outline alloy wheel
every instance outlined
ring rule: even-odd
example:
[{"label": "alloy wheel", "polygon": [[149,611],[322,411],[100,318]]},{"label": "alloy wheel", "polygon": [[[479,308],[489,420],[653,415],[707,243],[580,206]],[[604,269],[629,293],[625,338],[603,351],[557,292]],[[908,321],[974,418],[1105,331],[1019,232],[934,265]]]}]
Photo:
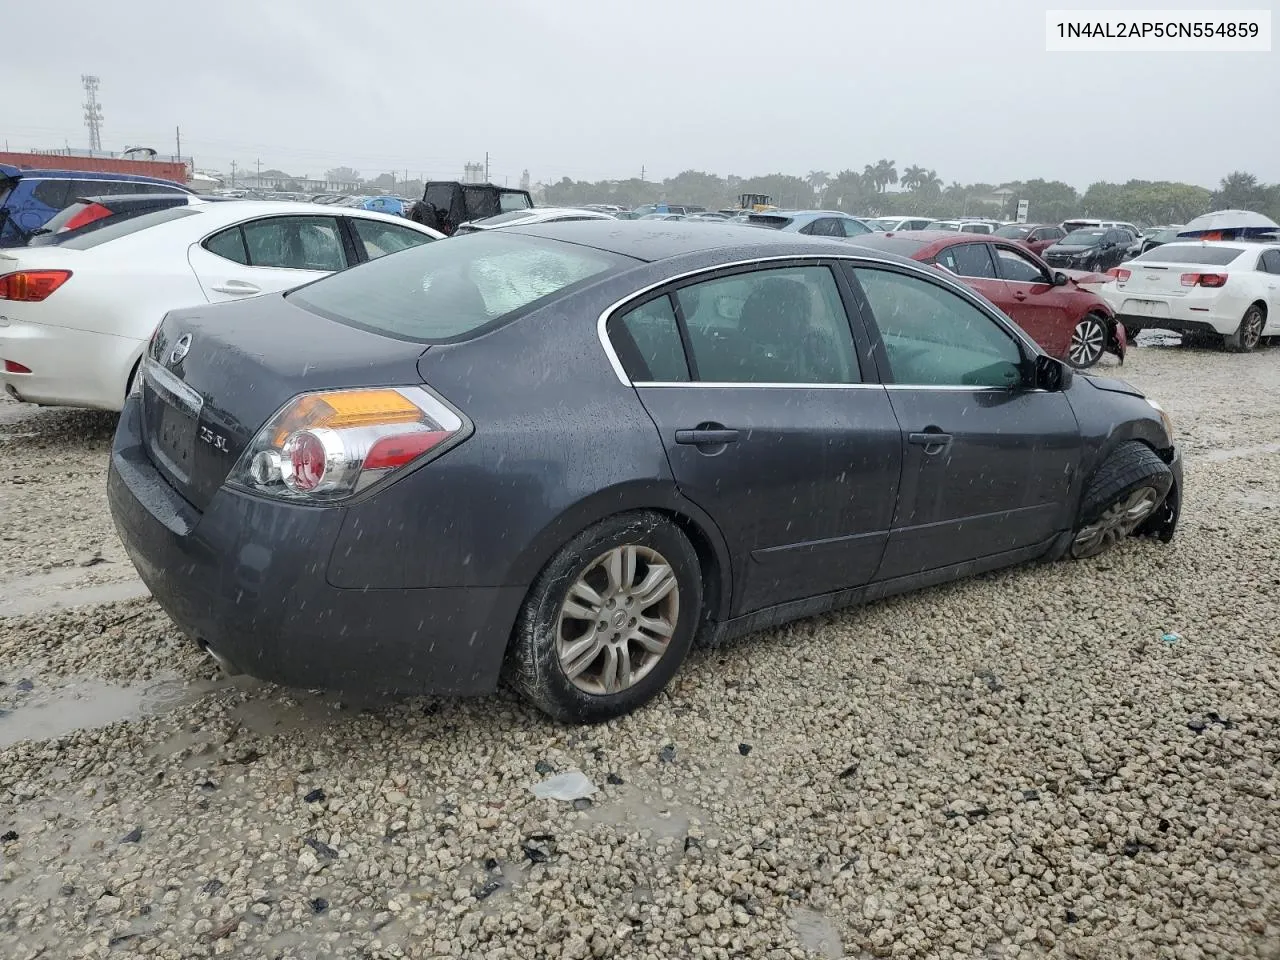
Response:
[{"label": "alloy wheel", "polygon": [[1246,350],[1252,350],[1256,348],[1261,340],[1262,331],[1264,326],[1264,319],[1262,313],[1253,307],[1246,315],[1242,323],[1241,341]]},{"label": "alloy wheel", "polygon": [[1076,560],[1095,556],[1107,547],[1128,536],[1150,517],[1159,505],[1161,498],[1157,490],[1150,486],[1142,486],[1110,505],[1097,520],[1080,528],[1070,548]]},{"label": "alloy wheel", "polygon": [[1080,368],[1087,368],[1098,362],[1105,349],[1106,332],[1101,322],[1092,316],[1087,316],[1076,325],[1069,345],[1068,356],[1073,365]]},{"label": "alloy wheel", "polygon": [[633,686],[650,673],[665,654],[675,632],[679,616],[680,592],[674,569],[658,551],[645,546],[625,545],[613,548],[592,561],[568,589],[557,622],[556,651],[563,674],[579,689],[594,696],[616,694]]}]

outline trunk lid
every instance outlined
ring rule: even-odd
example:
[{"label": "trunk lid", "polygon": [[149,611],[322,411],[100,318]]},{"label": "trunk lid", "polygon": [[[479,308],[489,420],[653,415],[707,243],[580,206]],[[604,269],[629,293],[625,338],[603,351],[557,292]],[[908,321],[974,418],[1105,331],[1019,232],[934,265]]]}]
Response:
[{"label": "trunk lid", "polygon": [[1156,295],[1164,297],[1182,297],[1195,290],[1196,286],[1183,286],[1181,280],[1183,274],[1228,274],[1230,265],[1244,252],[1244,248],[1174,244],[1159,247],[1151,256],[1125,262],[1121,268],[1130,270],[1130,276],[1122,283],[1117,284],[1117,291],[1129,296]]},{"label": "trunk lid", "polygon": [[204,510],[260,427],[287,401],[300,393],[333,388],[421,383],[416,364],[424,349],[421,344],[409,343],[328,320],[292,304],[283,295],[270,295],[248,300],[169,312],[150,344],[142,378],[143,430],[147,455],[180,494],[199,510]]}]

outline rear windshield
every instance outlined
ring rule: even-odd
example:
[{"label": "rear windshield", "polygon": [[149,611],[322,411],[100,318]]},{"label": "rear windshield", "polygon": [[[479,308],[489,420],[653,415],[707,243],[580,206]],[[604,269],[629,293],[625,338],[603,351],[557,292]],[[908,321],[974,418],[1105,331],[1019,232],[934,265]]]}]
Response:
[{"label": "rear windshield", "polygon": [[1199,244],[1170,244],[1166,243],[1144,253],[1134,260],[1139,261],[1196,264],[1223,266],[1231,263],[1246,251],[1242,248],[1214,246]]},{"label": "rear windshield", "polygon": [[753,225],[778,229],[784,227],[792,222],[792,218],[783,216],[775,216],[756,214],[752,214],[747,219],[749,224]]},{"label": "rear windshield", "polygon": [[527,209],[515,210],[485,218],[477,222],[483,226],[493,226],[527,219],[529,215]]},{"label": "rear windshield", "polygon": [[1059,242],[1063,245],[1072,245],[1093,246],[1099,244],[1107,231],[1101,228],[1086,228],[1072,231]]},{"label": "rear windshield", "polygon": [[59,245],[65,248],[82,250],[88,249],[160,224],[185,217],[196,215],[200,212],[189,205],[160,210],[124,220],[95,231],[73,236]]},{"label": "rear windshield", "polygon": [[531,208],[530,202],[527,196],[521,193],[502,192],[499,198],[499,203],[501,211],[510,211],[527,210]]},{"label": "rear windshield", "polygon": [[1032,227],[1020,226],[1005,226],[1000,228],[995,231],[995,235],[1006,238],[1013,239],[1021,239],[1030,234]]},{"label": "rear windshield", "polygon": [[290,301],[329,319],[382,334],[417,342],[439,342],[465,337],[565,291],[579,283],[633,263],[631,259],[587,247],[493,230],[411,248],[314,282],[288,295]]},{"label": "rear windshield", "polygon": [[926,229],[931,231],[936,230],[954,232],[959,232],[960,225],[956,223],[937,221],[927,224]]}]

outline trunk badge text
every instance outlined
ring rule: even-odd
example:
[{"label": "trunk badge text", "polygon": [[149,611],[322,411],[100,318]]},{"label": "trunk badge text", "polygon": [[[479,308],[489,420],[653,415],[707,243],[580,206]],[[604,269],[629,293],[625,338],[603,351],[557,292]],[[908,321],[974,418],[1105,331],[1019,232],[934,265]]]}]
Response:
[{"label": "trunk badge text", "polygon": [[216,433],[204,425],[198,428],[200,440],[210,445],[215,449],[221,452],[229,452],[229,450],[226,437]]},{"label": "trunk badge text", "polygon": [[191,348],[192,338],[191,334],[183,334],[176,342],[169,356],[169,362],[170,366],[175,366],[183,361],[188,354]]}]

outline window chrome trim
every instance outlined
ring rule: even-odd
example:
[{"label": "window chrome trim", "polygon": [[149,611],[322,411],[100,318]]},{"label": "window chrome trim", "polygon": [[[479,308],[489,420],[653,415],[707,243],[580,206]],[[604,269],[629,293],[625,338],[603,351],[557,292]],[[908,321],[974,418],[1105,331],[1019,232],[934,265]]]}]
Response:
[{"label": "window chrome trim", "polygon": [[788,383],[717,381],[637,381],[629,385],[638,388],[673,388],[677,387],[694,388],[754,388],[777,389],[872,389],[881,390],[887,385],[879,383],[810,383],[804,382]]},{"label": "window chrome trim", "polygon": [[[987,303],[977,292],[948,271],[926,270],[924,265],[917,261],[902,262],[872,255],[858,256],[834,252],[828,253],[804,253],[735,260],[703,267],[670,276],[650,284],[615,301],[602,311],[596,322],[597,338],[619,382],[624,386],[689,386],[693,385],[751,387],[827,387],[838,388],[861,387],[889,387],[897,385],[880,383],[860,384],[764,384],[734,383],[730,384],[688,381],[658,382],[634,382],[630,380],[607,334],[608,320],[620,309],[659,288],[704,274],[714,273],[727,269],[770,263],[805,261],[834,261],[879,264],[900,269],[906,267],[908,275],[915,274],[924,280],[943,281],[942,286],[961,296],[1034,354],[1043,351],[1011,320],[1005,321],[999,318],[1004,315],[996,308],[997,316],[991,316]],[[845,238],[836,242],[856,244],[856,238]],[[861,318],[847,317],[852,321]]]}]

